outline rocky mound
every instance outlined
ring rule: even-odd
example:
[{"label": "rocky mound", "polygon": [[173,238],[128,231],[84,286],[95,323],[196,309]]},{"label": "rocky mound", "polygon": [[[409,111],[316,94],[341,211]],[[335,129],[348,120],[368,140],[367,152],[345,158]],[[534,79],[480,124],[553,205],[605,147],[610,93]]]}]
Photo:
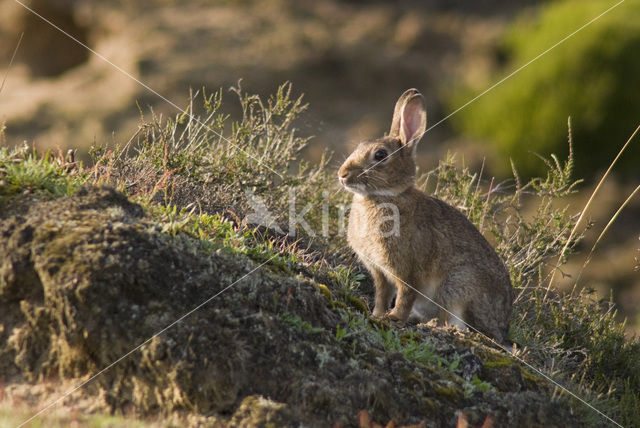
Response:
[{"label": "rocky mound", "polygon": [[[247,257],[204,246],[188,236],[165,234],[142,210],[123,195],[109,188],[85,188],[75,195],[52,201],[25,199],[0,213],[0,371],[3,383],[36,382],[46,378],[85,379],[103,369],[139,345],[145,344],[83,387],[86,394],[95,394],[110,411],[132,410],[139,415],[187,412],[210,426],[301,426],[356,426],[358,412],[365,408],[377,422],[421,423],[425,426],[453,426],[461,410],[472,424],[480,424],[490,414],[496,426],[577,426],[565,403],[551,398],[552,388],[507,357],[464,335],[427,325],[398,332],[403,340],[417,340],[434,348],[442,361],[455,359],[461,363],[455,371],[438,364],[418,364],[401,353],[385,347],[374,336],[389,326],[367,323],[359,330],[347,330],[349,321],[362,316],[335,305],[328,290],[307,276],[285,276],[267,263],[263,267]],[[491,383],[489,388],[473,388],[480,381]]]}]

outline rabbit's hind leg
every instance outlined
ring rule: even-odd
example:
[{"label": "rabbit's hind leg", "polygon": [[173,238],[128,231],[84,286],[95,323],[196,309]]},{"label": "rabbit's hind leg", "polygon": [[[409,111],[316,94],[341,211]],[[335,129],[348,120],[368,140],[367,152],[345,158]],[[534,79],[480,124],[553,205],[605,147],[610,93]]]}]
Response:
[{"label": "rabbit's hind leg", "polygon": [[488,336],[502,343],[505,335],[504,316],[502,308],[497,305],[499,299],[490,293],[485,285],[490,279],[484,276],[481,271],[461,270],[452,274],[445,280],[436,297],[446,310],[440,310],[440,321],[455,326],[462,330],[470,329]]},{"label": "rabbit's hind leg", "polygon": [[434,318],[438,318],[440,311],[438,306],[434,302],[432,297],[425,293],[421,292],[422,295],[419,295],[414,303],[411,314],[409,319],[415,322],[423,323],[429,321]]},{"label": "rabbit's hind leg", "polygon": [[443,282],[436,294],[435,299],[440,305],[439,315],[438,316],[440,323],[452,325],[463,331],[476,328],[468,316],[468,311],[469,307],[472,303],[472,290],[474,290],[474,283],[473,273],[468,273],[464,271],[459,271],[449,275]]},{"label": "rabbit's hind leg", "polygon": [[458,330],[463,331],[467,331],[470,325],[465,317],[463,306],[459,305],[453,305],[445,308],[446,309],[441,309],[438,317],[441,323],[450,325],[455,326]]}]

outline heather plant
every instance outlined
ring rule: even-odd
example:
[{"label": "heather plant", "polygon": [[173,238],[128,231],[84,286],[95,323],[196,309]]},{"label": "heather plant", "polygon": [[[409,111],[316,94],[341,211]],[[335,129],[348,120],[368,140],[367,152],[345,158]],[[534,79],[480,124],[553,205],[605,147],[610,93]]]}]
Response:
[{"label": "heather plant", "polygon": [[[133,195],[140,195],[165,204],[185,207],[195,203],[200,211],[208,213],[221,213],[241,223],[253,209],[248,202],[265,206],[273,217],[265,219],[263,226],[294,236],[301,232],[313,235],[327,229],[325,236],[337,234],[337,221],[323,226],[319,207],[324,206],[331,210],[331,218],[338,219],[338,207],[346,202],[344,193],[329,192],[334,183],[333,174],[328,173],[329,155],[325,154],[313,165],[300,157],[301,151],[309,144],[309,138],[299,136],[294,126],[295,120],[307,107],[301,97],[291,98],[291,85],[287,83],[279,87],[278,92],[265,101],[258,96],[245,93],[239,84],[230,91],[237,96],[241,111],[241,118],[232,120],[222,109],[222,89],[208,95],[205,90],[190,95],[188,110],[174,118],[166,118],[153,113],[148,121],[144,119],[138,131],[127,144],[114,150],[94,148],[95,180],[115,185]],[[303,220],[309,224],[308,231],[288,227],[291,209],[297,214],[304,211],[307,205],[315,208],[306,210]]]}]

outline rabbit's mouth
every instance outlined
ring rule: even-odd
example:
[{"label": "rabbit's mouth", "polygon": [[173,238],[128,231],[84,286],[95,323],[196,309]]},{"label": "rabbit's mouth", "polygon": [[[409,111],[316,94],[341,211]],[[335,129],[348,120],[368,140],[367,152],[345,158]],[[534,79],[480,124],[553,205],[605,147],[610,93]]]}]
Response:
[{"label": "rabbit's mouth", "polygon": [[338,174],[338,180],[345,190],[355,194],[367,197],[368,196],[393,196],[399,193],[398,189],[384,180],[374,177],[368,177],[366,174],[361,177],[362,173],[358,174],[358,171],[340,171]]},{"label": "rabbit's mouth", "polygon": [[360,189],[364,190],[365,186],[364,183],[359,182],[358,175],[352,172],[345,173],[338,173],[338,181],[346,190],[353,191],[353,189]]},{"label": "rabbit's mouth", "polygon": [[407,190],[405,186],[400,187],[384,188],[374,188],[368,187],[363,184],[346,184],[341,182],[345,190],[358,195],[368,197],[390,197],[397,196],[405,190]]},{"label": "rabbit's mouth", "polygon": [[367,197],[394,197],[399,195],[406,191],[409,186],[405,185],[401,185],[386,187],[382,187],[368,186],[363,183],[348,183],[344,178],[339,178],[340,184],[348,191],[355,194]]},{"label": "rabbit's mouth", "polygon": [[364,184],[350,183],[346,183],[345,180],[341,179],[340,178],[340,182],[345,189],[346,190],[355,194],[359,194],[365,196],[369,193]]},{"label": "rabbit's mouth", "polygon": [[410,184],[404,183],[391,183],[378,177],[370,178],[366,176],[361,177],[354,173],[343,173],[338,175],[338,182],[348,191],[355,194],[367,197],[390,197],[397,196],[407,190],[407,188],[411,187]]}]

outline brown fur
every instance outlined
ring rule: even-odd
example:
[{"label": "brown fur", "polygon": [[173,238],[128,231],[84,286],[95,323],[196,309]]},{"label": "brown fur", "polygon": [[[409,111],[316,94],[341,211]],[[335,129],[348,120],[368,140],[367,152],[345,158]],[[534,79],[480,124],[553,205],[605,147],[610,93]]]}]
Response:
[{"label": "brown fur", "polygon": [[[361,143],[342,165],[338,173],[340,181],[354,196],[349,219],[348,234],[349,243],[374,278],[376,293],[373,316],[405,322],[412,312],[421,319],[439,318],[443,322],[465,326],[447,311],[453,312],[470,326],[503,342],[507,333],[513,299],[513,291],[506,268],[491,246],[471,222],[461,213],[441,200],[428,196],[414,187],[416,169],[415,148],[426,127],[426,115],[423,98],[417,90],[409,89],[397,101],[389,137]],[[399,215],[398,234],[391,233],[394,223],[391,219],[396,209]],[[383,148],[389,156],[379,163],[374,159],[375,153]],[[448,310],[442,310],[411,288],[415,288]],[[395,293],[396,297],[395,308],[387,312]]]}]

